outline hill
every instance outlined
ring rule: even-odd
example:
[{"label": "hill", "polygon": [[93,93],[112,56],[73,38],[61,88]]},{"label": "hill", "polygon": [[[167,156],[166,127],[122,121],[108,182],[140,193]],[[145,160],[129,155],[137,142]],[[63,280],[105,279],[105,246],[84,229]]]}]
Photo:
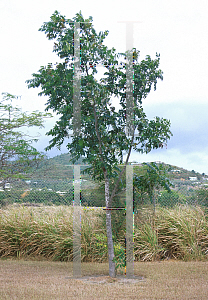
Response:
[{"label": "hill", "polygon": [[[17,181],[11,184],[10,185],[5,193],[0,193],[0,203],[3,202],[13,201],[22,203],[23,202],[53,204],[67,204],[72,203],[74,196],[74,179],[73,168],[70,162],[70,154],[62,154],[52,158],[44,160],[38,168],[27,174],[27,179]],[[208,186],[208,176],[194,171],[195,170],[190,171],[177,166],[166,164],[162,162],[155,162],[158,164],[162,164],[166,169],[166,174],[174,186],[170,188],[175,191],[172,197],[180,198],[179,194],[184,196],[186,199],[195,197],[195,192],[200,189]],[[94,181],[88,174],[83,174],[80,172],[81,178],[81,201],[83,205],[96,206],[105,206],[105,192],[104,185]],[[134,173],[140,175],[145,172],[143,164],[130,163],[134,166]],[[120,191],[118,192],[120,200],[125,201],[125,191]],[[80,170],[81,171],[85,168],[83,165],[83,158],[81,158],[74,164],[81,164]],[[136,194],[139,202],[142,195]],[[166,198],[171,196],[164,195]],[[125,173],[123,178],[125,181]]]},{"label": "hill", "polygon": [[[70,162],[70,154],[62,154],[55,157],[45,160],[40,167],[31,174],[31,178],[36,179],[45,179],[57,181],[73,181],[73,168]],[[181,188],[187,187],[188,189],[193,188],[204,186],[208,183],[208,176],[204,174],[205,173],[201,174],[192,170],[187,170],[183,168],[174,165],[166,164],[162,162],[155,162],[158,164],[162,164],[166,167],[167,171],[167,176],[171,181],[174,185],[174,188]],[[81,177],[85,181],[94,183],[95,187],[97,185],[93,180],[88,174],[81,175]],[[133,162],[130,163],[135,166],[135,170],[140,173],[139,169],[142,169],[142,164],[136,164]],[[79,164],[83,165],[83,158],[80,158],[75,164]],[[82,165],[80,168],[81,171],[85,169]]]}]

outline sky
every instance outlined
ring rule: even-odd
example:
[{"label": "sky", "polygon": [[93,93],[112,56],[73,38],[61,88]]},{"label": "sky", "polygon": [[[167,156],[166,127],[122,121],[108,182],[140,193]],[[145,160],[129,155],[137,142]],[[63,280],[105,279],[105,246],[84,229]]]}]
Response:
[{"label": "sky", "polygon": [[[159,81],[155,92],[153,89],[143,103],[143,107],[148,118],[152,119],[157,116],[166,118],[171,121],[171,130],[173,135],[165,148],[154,150],[145,156],[132,151],[130,161],[145,162],[160,161],[190,170],[208,174],[208,137],[207,133],[208,123],[207,115],[208,111],[208,60],[207,56],[208,50],[208,2],[204,0],[133,0],[125,1],[121,0],[105,1],[61,0],[57,1],[51,0],[0,0],[0,36],[1,40],[0,57],[0,93],[7,92],[22,97],[12,103],[21,106],[22,110],[30,112],[35,110],[44,111],[47,98],[37,96],[41,89],[28,89],[25,81],[32,78],[32,73],[36,73],[40,67],[58,61],[56,54],[52,52],[54,42],[48,41],[44,33],[38,31],[42,24],[49,21],[52,14],[57,10],[68,18],[72,18],[81,10],[84,18],[93,17],[93,25],[97,32],[109,29],[109,34],[104,43],[109,47],[115,47],[118,52],[126,51],[126,25],[120,22],[135,21],[133,46],[140,50],[140,59],[144,59],[147,54],[154,60],[156,53],[160,53],[160,67],[163,72],[164,81]],[[51,138],[44,135],[55,123],[55,118],[46,120],[44,130],[30,129],[30,134],[40,134],[39,141],[35,146],[42,152]],[[62,147],[61,151],[54,149],[46,153],[50,157],[67,152],[66,147]]]}]

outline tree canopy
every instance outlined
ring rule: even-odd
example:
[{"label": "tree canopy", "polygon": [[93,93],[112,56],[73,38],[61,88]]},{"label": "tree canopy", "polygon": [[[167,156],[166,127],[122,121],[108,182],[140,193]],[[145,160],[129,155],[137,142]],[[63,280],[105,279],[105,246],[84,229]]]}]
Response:
[{"label": "tree canopy", "polygon": [[[61,60],[53,66],[50,62],[46,67],[42,66],[38,72],[33,74],[33,79],[27,81],[29,88],[41,86],[42,90],[39,94],[48,96],[46,111],[52,109],[61,117],[47,134],[53,137],[47,149],[61,145],[65,138],[69,138],[69,131],[73,129],[73,59],[74,49],[73,44],[74,22],[80,22],[80,48],[81,54],[80,58],[81,84],[81,134],[73,139],[67,146],[73,158],[72,164],[82,155],[87,157],[85,161],[93,165],[91,169],[94,178],[104,179],[103,168],[107,170],[108,176],[118,176],[113,170],[118,162],[117,156],[121,159],[124,152],[130,153],[132,149],[141,153],[148,153],[152,149],[161,148],[171,135],[170,128],[170,121],[166,119],[157,117],[153,120],[148,120],[142,108],[142,102],[148,95],[153,84],[155,90],[158,79],[163,79],[162,72],[159,68],[160,55],[156,54],[156,59],[152,60],[149,55],[139,63],[139,52],[135,48],[133,52],[134,58],[134,125],[138,132],[138,136],[130,138],[125,135],[126,117],[126,70],[125,59],[126,53],[116,53],[115,48],[110,49],[102,43],[109,32],[107,31],[96,33],[92,23],[92,16],[85,20],[80,12],[71,20],[55,11],[49,22],[44,23],[39,30],[44,32],[49,40],[54,40],[54,51]],[[106,68],[105,76],[98,81],[95,76],[98,71],[98,63]],[[119,97],[121,108],[116,112],[111,102],[112,97]]]},{"label": "tree canopy", "polygon": [[[155,211],[155,197],[154,192],[157,188],[158,190],[162,188],[168,192],[170,193],[171,191],[170,186],[172,186],[172,184],[167,176],[167,171],[168,167],[164,167],[163,164],[156,165],[158,164],[154,162],[150,162],[152,163],[143,163],[143,172],[139,176],[135,174],[134,179],[134,188],[135,192],[139,192],[140,196],[141,199],[139,199],[141,204],[143,202],[143,198],[146,193],[148,194],[151,202],[153,202],[154,208]],[[135,205],[137,204],[139,203],[135,203]]]},{"label": "tree canopy", "polygon": [[24,127],[31,127],[36,126],[40,128],[43,127],[44,118],[50,116],[50,114],[38,112],[36,111],[29,114],[21,111],[21,109],[17,107],[13,107],[12,102],[16,97],[8,93],[2,93],[2,100],[0,100],[0,180],[0,184],[4,189],[6,183],[10,183],[14,180],[16,180],[20,178],[24,178],[24,174],[33,167],[39,163],[44,157],[43,153],[39,152],[33,145],[33,141],[37,141],[37,138],[31,137],[26,134],[23,130]]}]

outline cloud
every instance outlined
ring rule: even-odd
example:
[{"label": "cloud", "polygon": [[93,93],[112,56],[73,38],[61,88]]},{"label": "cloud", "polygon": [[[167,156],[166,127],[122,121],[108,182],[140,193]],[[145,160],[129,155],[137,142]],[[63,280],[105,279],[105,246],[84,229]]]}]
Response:
[{"label": "cloud", "polygon": [[181,99],[181,103],[176,103],[148,104],[148,103],[144,105],[144,110],[146,113],[148,118],[152,119],[153,117],[157,116],[169,119],[171,123],[171,129],[173,136],[168,143],[168,149],[179,149],[180,152],[186,154],[190,153],[194,151],[201,151],[207,147],[208,147],[208,133],[207,135],[208,121],[207,115],[208,109],[208,103],[197,104],[190,100],[189,104],[183,103]]},{"label": "cloud", "polygon": [[159,149],[151,151],[148,155],[139,155],[135,152],[132,153],[131,160],[134,159],[140,162],[145,161],[161,161],[189,169],[193,169],[199,172],[203,172],[208,173],[208,133],[207,135],[208,121],[207,115],[208,109],[208,103],[198,104],[190,100],[188,104],[182,102],[172,103],[166,103],[158,104],[148,103],[148,99],[144,106],[144,110],[146,113],[148,118],[151,119],[157,116],[170,119],[171,123],[171,130],[173,135],[168,142],[167,149]]},{"label": "cloud", "polygon": [[[52,51],[52,41],[48,41],[43,33],[38,32],[38,28],[45,22],[49,21],[51,15],[56,9],[69,18],[73,17],[81,8],[85,18],[92,14],[96,31],[108,29],[109,35],[106,40],[106,44],[110,47],[115,47],[118,51],[125,52],[126,44],[126,25],[118,22],[133,20],[142,22],[134,25],[134,46],[141,51],[141,60],[149,53],[153,60],[156,52],[161,53],[160,67],[164,73],[164,81],[157,84],[157,91],[150,93],[144,103],[144,109],[149,119],[158,116],[170,119],[173,136],[168,143],[168,149],[154,150],[146,156],[141,155],[141,162],[146,159],[150,161],[159,160],[191,169],[200,170],[208,173],[208,143],[207,130],[208,126],[207,113],[208,109],[207,86],[207,74],[208,64],[207,55],[208,45],[207,41],[208,27],[207,11],[208,7],[208,2],[203,1],[179,0],[162,0],[158,1],[150,0],[143,0],[139,1],[129,0],[128,5],[123,1],[107,1],[103,7],[93,5],[93,1],[77,1],[71,6],[70,1],[59,0],[58,4],[55,0],[36,1],[31,4],[24,0],[15,1],[9,0],[0,2],[0,10],[1,14],[0,23],[2,38],[1,56],[0,63],[3,71],[0,77],[0,92],[9,92],[16,95],[22,95],[20,103],[24,111],[44,110],[47,97],[37,97],[39,90],[28,89],[24,81],[32,77],[32,73],[37,72],[41,65],[45,65],[49,62],[57,62],[57,57]],[[54,125],[48,121],[45,129],[41,132],[42,136],[36,146],[42,149],[48,144],[50,137],[45,137],[45,133]],[[55,149],[50,152],[51,156],[61,153]]]}]

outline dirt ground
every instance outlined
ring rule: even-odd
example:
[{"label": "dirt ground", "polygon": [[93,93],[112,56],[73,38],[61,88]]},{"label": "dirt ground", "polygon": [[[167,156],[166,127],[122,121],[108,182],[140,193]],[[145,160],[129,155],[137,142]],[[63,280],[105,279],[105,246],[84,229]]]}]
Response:
[{"label": "dirt ground", "polygon": [[134,268],[135,279],[128,279],[123,276],[119,276],[113,279],[108,276],[108,264],[104,263],[82,263],[82,278],[75,279],[72,275],[73,267],[72,263],[60,262],[39,261],[13,260],[9,259],[5,260],[0,259],[0,300],[27,299],[55,300],[76,299],[90,300],[99,299],[138,299],[142,300],[153,299],[158,299],[162,300],[166,299],[185,300],[198,299],[203,300],[208,299],[208,262],[189,262],[175,261],[153,262],[141,262],[135,263]]}]

